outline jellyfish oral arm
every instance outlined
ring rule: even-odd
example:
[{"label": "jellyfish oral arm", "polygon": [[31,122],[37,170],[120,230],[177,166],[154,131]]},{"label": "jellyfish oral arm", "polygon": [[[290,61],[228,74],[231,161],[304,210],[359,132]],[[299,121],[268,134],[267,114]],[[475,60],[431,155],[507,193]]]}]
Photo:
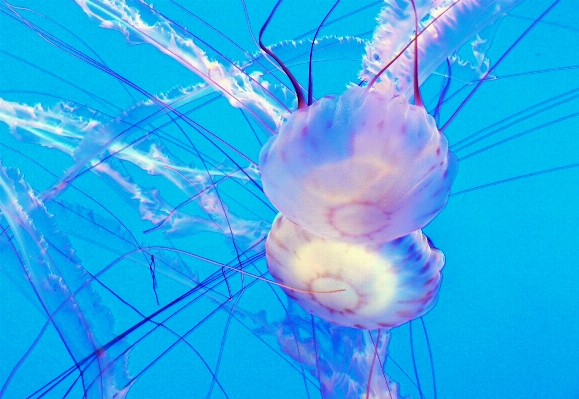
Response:
[{"label": "jellyfish oral arm", "polygon": [[[240,169],[231,165],[205,170],[182,164],[172,159],[153,143],[148,143],[146,139],[140,141],[141,145],[149,144],[149,153],[137,149],[120,138],[108,143],[103,154],[99,150],[104,142],[119,135],[133,122],[140,122],[135,115],[152,115],[159,110],[153,102],[148,101],[137,104],[131,111],[124,113],[122,123],[116,120],[105,122],[95,115],[93,120],[80,116],[82,109],[62,103],[50,108],[39,105],[31,106],[0,99],[0,120],[9,126],[13,135],[23,142],[58,150],[74,159],[88,159],[88,165],[81,161],[69,169],[61,186],[66,189],[85,166],[120,189],[116,191],[129,203],[136,203],[135,208],[139,210],[142,220],[150,221],[153,225],[152,230],[163,230],[168,237],[178,237],[202,231],[229,232],[238,240],[241,247],[249,247],[266,236],[269,224],[262,221],[253,221],[238,217],[220,206],[214,206],[218,202],[214,188],[224,180],[233,179],[246,183],[255,173],[252,168]],[[197,203],[208,218],[194,216],[167,202],[161,191],[140,186],[100,157],[129,162],[151,175],[161,176],[185,194],[188,199],[185,203]],[[51,190],[52,198],[55,191]]]},{"label": "jellyfish oral arm", "polygon": [[[495,22],[525,0],[445,0],[441,1],[421,0],[415,1],[419,23],[418,50],[418,68],[419,84],[423,83],[442,63],[467,41]],[[395,84],[396,92],[403,94],[408,98],[412,95],[414,75],[414,60],[415,56],[413,46],[407,46],[415,32],[414,11],[410,2],[389,1],[378,16],[379,23],[372,38],[367,44],[360,78],[369,82],[391,60],[403,52],[389,67],[385,73]]]},{"label": "jellyfish oral arm", "polygon": [[[4,168],[0,163],[0,225],[8,225],[13,235],[10,240],[4,233],[0,240],[0,252],[9,253],[10,262],[0,267],[9,269],[8,274],[14,277],[13,281],[23,285],[23,290],[34,294],[41,305],[40,307],[61,338],[72,360],[84,369],[83,373],[90,385],[85,386],[86,398],[112,397],[120,394],[119,387],[125,385],[127,378],[123,357],[115,358],[116,349],[109,353],[99,350],[100,344],[107,341],[113,337],[112,332],[106,328],[114,323],[109,309],[101,305],[101,297],[93,290],[86,287],[74,293],[86,284],[87,276],[65,235],[59,231],[42,203],[33,195],[33,191],[16,169]],[[59,254],[68,252],[69,258],[58,257]],[[92,358],[85,365],[80,361]],[[20,265],[22,270],[14,270]]]},{"label": "jellyfish oral arm", "polygon": [[[251,76],[244,72],[243,68],[233,63],[227,68],[219,62],[210,59],[205,52],[195,42],[191,35],[186,31],[165,18],[151,7],[143,3],[129,7],[124,0],[107,1],[89,0],[75,0],[86,14],[100,22],[102,27],[120,31],[129,40],[132,36],[152,45],[160,51],[177,61],[201,78],[208,84],[227,98],[233,107],[246,109],[269,130],[273,132],[279,124],[282,116],[287,111],[260,83],[258,74]],[[141,13],[156,22],[152,24],[148,23],[141,17]]]}]

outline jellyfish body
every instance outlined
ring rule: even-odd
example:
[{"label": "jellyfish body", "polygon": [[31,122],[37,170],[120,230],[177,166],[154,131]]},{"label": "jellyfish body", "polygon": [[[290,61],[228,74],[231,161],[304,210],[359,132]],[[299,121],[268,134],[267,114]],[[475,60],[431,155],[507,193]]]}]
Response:
[{"label": "jellyfish body", "polygon": [[[266,255],[271,274],[285,285],[286,292],[311,313],[338,324],[361,328],[395,327],[422,315],[432,307],[436,300],[444,258],[440,252],[432,247],[421,231],[445,206],[457,169],[457,160],[449,151],[446,139],[422,104],[419,91],[420,81],[470,36],[491,23],[515,5],[516,1],[502,0],[497,2],[466,1],[453,10],[455,3],[446,3],[439,10],[429,2],[408,2],[400,6],[385,7],[383,17],[392,23],[379,28],[367,51],[380,67],[368,61],[361,75],[369,84],[364,88],[351,85],[343,95],[325,97],[305,108],[301,107],[282,122],[275,137],[271,138],[260,153],[260,167],[264,192],[281,213],[268,236]],[[423,37],[406,46],[404,35],[411,36],[413,30]],[[414,94],[415,104],[408,102]]]},{"label": "jellyfish body", "polygon": [[355,244],[322,238],[301,227],[279,214],[274,222],[266,244],[268,268],[273,277],[282,284],[287,295],[295,300],[307,311],[333,323],[363,329],[392,328],[425,313],[434,306],[441,281],[441,270],[444,264],[444,257],[441,251],[432,248],[426,236],[419,230],[394,240],[379,244]]},{"label": "jellyfish body", "polygon": [[428,240],[420,230],[436,216],[446,204],[457,169],[456,158],[449,152],[446,138],[438,130],[433,119],[422,106],[409,104],[405,98],[394,93],[385,82],[377,90],[352,86],[341,96],[323,98],[309,107],[294,112],[281,127],[277,135],[268,142],[260,154],[260,167],[265,193],[280,212],[267,239],[266,250],[269,271],[276,280],[284,285],[284,291],[309,312],[334,323],[363,329],[392,328],[422,315],[433,307],[439,287],[444,258],[440,251],[431,247]]},{"label": "jellyfish body", "polygon": [[274,205],[291,221],[322,237],[353,243],[387,242],[422,228],[434,218],[446,204],[451,185],[457,171],[457,160],[448,150],[447,140],[437,129],[434,120],[422,106],[411,105],[403,96],[394,96],[390,90],[369,90],[353,85],[341,96],[323,98],[307,108],[293,113],[264,147],[260,155],[260,168],[265,193]]}]

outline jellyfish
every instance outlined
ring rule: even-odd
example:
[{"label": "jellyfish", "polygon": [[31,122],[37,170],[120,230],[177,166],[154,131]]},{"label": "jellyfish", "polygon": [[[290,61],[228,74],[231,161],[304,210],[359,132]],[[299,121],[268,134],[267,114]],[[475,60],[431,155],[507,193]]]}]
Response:
[{"label": "jellyfish", "polygon": [[423,108],[411,104],[393,93],[368,90],[355,86],[336,98],[322,98],[304,110],[297,110],[280,128],[279,132],[265,144],[260,156],[260,168],[265,193],[272,202],[287,218],[320,236],[353,243],[376,242],[387,242],[426,226],[446,203],[457,167],[455,158],[448,150],[447,140],[436,128],[434,120]]},{"label": "jellyfish", "polygon": [[[311,313],[338,324],[364,329],[391,328],[424,314],[434,306],[444,259],[440,251],[430,247],[427,239],[420,231],[442,208],[447,201],[451,183],[456,173],[456,162],[453,155],[449,154],[446,139],[435,127],[434,119],[421,107],[410,105],[401,97],[353,86],[337,98],[323,98],[311,105],[292,114],[263,148],[260,157],[260,169],[265,193],[280,212],[273,224],[266,245],[268,268],[273,277],[284,284],[285,291]],[[295,292],[291,288],[299,288],[307,292]],[[341,288],[345,291],[328,293]]]},{"label": "jellyfish", "polygon": [[[60,337],[24,276],[6,273],[7,256],[16,256],[11,247],[2,246],[1,303],[0,341],[4,349],[0,377],[4,397],[83,397],[114,375],[116,389],[126,388],[128,397],[197,395],[201,397],[310,397],[350,395],[348,380],[367,385],[378,392],[390,389],[391,397],[436,397],[430,381],[430,364],[419,320],[395,328],[389,333],[340,327],[306,313],[292,301],[287,301],[266,269],[264,244],[278,211],[263,197],[257,157],[271,131],[288,109],[295,110],[294,93],[280,72],[238,61],[251,78],[277,83],[251,91],[220,94],[180,66],[170,41],[153,46],[134,32],[119,33],[102,27],[120,26],[121,16],[113,16],[117,24],[94,23],[80,6],[70,3],[31,4],[11,2],[2,4],[2,25],[17,33],[15,42],[2,41],[2,114],[0,155],[12,188],[21,187],[18,202],[36,216],[30,223],[47,238],[55,225],[64,236],[48,241],[54,277],[62,265],[73,264],[84,269],[80,279],[62,278],[78,296],[80,310],[96,303],[86,315],[93,338],[74,328]],[[573,337],[578,316],[565,303],[572,303],[575,267],[567,251],[571,248],[576,211],[569,202],[576,178],[573,128],[574,100],[572,88],[576,55],[552,44],[573,42],[572,3],[563,1],[505,59],[444,131],[460,165],[447,206],[423,231],[446,253],[445,284],[435,310],[424,317],[432,347],[438,397],[544,395],[574,396]],[[332,14],[343,21],[323,27],[314,50],[314,86],[318,95],[343,93],[346,82],[356,81],[366,36],[355,35],[373,30],[380,3],[350,16],[359,6],[343,4]],[[186,9],[173,2],[155,4],[162,15],[148,13],[138,1],[129,3],[148,24],[169,19],[185,38],[192,32],[205,41],[199,44],[209,59],[230,67],[226,59],[245,60],[247,55],[226,40],[241,38],[243,48],[254,48],[240,4],[228,4],[234,20],[223,20],[222,7]],[[446,62],[420,88],[426,105],[440,127],[458,106],[476,75],[469,66],[485,67],[485,59],[460,68],[465,56],[474,55],[470,41],[462,47],[448,74]],[[492,65],[549,4],[530,0],[508,14],[499,27],[473,42],[475,50],[492,41],[488,56]],[[303,13],[299,6],[285,1],[265,36],[268,43],[296,37],[279,27],[318,26],[327,11]],[[304,83],[308,80],[298,69],[307,62],[290,42],[272,47]],[[246,3],[253,30],[261,25],[274,5]],[[435,111],[444,78],[451,75],[451,85],[438,118]],[[78,348],[74,364],[65,345],[83,341],[100,350]],[[251,110],[240,108],[238,100],[248,103],[269,91],[271,102],[257,101]],[[2,238],[16,242],[12,228],[2,224]],[[409,351],[409,330],[417,371],[417,380]],[[221,36],[196,19],[196,15],[220,30]],[[103,366],[113,359],[116,369],[107,374]],[[219,65],[212,64],[211,77],[220,77]],[[207,44],[220,44],[225,59]],[[545,375],[544,364],[552,366],[555,374]],[[86,158],[88,167],[72,168]],[[348,32],[357,37],[332,39]],[[470,377],[457,381],[458,371]]]},{"label": "jellyfish", "polygon": [[[456,158],[448,150],[447,139],[438,130],[434,119],[423,106],[419,90],[419,77],[427,75],[444,53],[450,54],[462,43],[461,34],[468,38],[477,28],[481,30],[517,3],[513,2],[481,3],[472,8],[451,3],[430,8],[428,4],[413,1],[400,5],[390,4],[379,16],[385,21],[365,48],[370,57],[364,59],[365,67],[361,75],[368,76],[369,87],[350,86],[342,95],[324,97],[312,104],[312,79],[310,74],[308,103],[305,107],[300,87],[295,85],[299,108],[283,121],[275,135],[265,145],[260,154],[260,169],[265,193],[280,212],[273,224],[266,245],[268,269],[287,294],[311,313],[334,323],[362,329],[393,328],[423,315],[436,303],[444,260],[441,252],[431,247],[421,231],[445,206],[457,168]],[[414,54],[402,40],[389,38],[407,34],[413,16],[415,25]],[[409,104],[406,97],[412,84],[415,104]],[[392,60],[379,70],[374,63],[380,59]],[[284,65],[279,63],[294,83],[294,78]],[[463,27],[455,26],[458,19]]]}]

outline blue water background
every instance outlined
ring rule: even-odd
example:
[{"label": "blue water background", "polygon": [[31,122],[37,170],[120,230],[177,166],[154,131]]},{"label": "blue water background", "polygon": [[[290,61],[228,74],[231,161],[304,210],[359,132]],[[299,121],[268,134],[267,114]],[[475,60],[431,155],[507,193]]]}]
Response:
[{"label": "blue water background", "polygon": [[[575,251],[579,237],[579,168],[571,168],[452,196],[447,208],[424,230],[448,258],[438,305],[424,318],[432,347],[439,398],[579,398],[579,263]],[[30,104],[55,104],[60,97],[102,108],[102,104],[56,77],[61,77],[123,109],[144,96],[129,88],[133,100],[116,79],[62,52],[26,27],[1,14],[0,48],[19,58],[0,53],[0,94],[3,98]],[[145,44],[129,46],[119,32],[98,28],[77,6],[67,1],[17,3],[44,13],[81,37],[109,67],[151,93],[161,93],[172,87],[199,81],[189,71]],[[546,169],[578,163],[577,118],[526,134],[461,162],[454,192]],[[233,321],[227,332],[218,378],[230,398],[308,398],[301,375],[245,328]],[[452,143],[526,107],[576,87],[579,75],[575,68],[556,72],[525,74],[486,83],[445,133]],[[552,68],[578,66],[579,25],[574,1],[562,1],[557,8],[511,53],[497,72],[498,77]],[[178,347],[138,378],[129,398],[206,398],[211,377],[191,351]],[[0,273],[0,385],[33,340],[46,318]],[[6,393],[6,398],[23,398],[72,364],[54,331],[49,331],[17,374]],[[194,119],[257,159],[260,146],[246,138],[250,133],[240,117],[223,99],[195,113]],[[305,2],[288,0],[267,33],[267,43],[292,38],[316,25],[330,5],[329,1],[311,11]],[[205,20],[247,48],[253,48],[241,7],[237,2],[212,1],[190,6]],[[127,268],[113,272],[106,281],[148,314],[158,309],[151,290],[149,270]],[[339,92],[349,80],[355,79],[356,59],[348,54],[345,60],[315,66],[316,95]],[[216,364],[228,314],[221,311],[191,336],[191,341],[210,365]],[[77,183],[121,218],[138,234],[147,227],[120,199],[108,195],[94,176],[88,176]],[[70,164],[64,155],[16,142],[9,134],[6,125],[0,125],[1,142],[19,149],[59,174]],[[240,305],[253,311],[264,308],[272,320],[284,315],[268,287],[262,282],[246,292]],[[579,102],[574,100],[502,131],[498,137],[505,138],[576,112]],[[0,149],[2,164],[21,168],[34,188],[45,189],[55,180],[16,153]],[[129,368],[141,369],[173,341],[170,336],[159,334],[140,344],[132,353]],[[507,18],[496,36],[489,56],[495,61],[530,22],[523,18]],[[407,374],[413,375],[407,325],[394,330],[389,354]],[[200,234],[195,244],[199,252],[218,260],[230,259],[233,254],[224,237],[214,234]],[[432,397],[431,372],[423,336],[416,333],[417,362],[426,399]],[[349,18],[347,23],[328,28],[328,32],[365,32],[378,8]],[[104,259],[114,259],[94,242],[77,249],[87,268],[102,266]],[[241,54],[215,33],[187,19],[198,33],[234,60]],[[137,322],[139,318],[103,293],[117,320],[117,334]],[[209,301],[190,307],[189,314],[174,321],[174,329],[185,329],[212,309]],[[65,30],[34,15],[24,14],[93,57],[89,50]],[[159,292],[162,305],[183,292],[184,288],[159,275]],[[402,393],[418,397],[412,381],[389,360],[386,371],[402,384]],[[533,19],[548,6],[549,1],[529,1],[512,14]],[[271,5],[248,3],[254,30],[258,30]],[[45,397],[60,398],[70,384],[64,383]],[[254,210],[268,222],[274,215],[263,207]],[[164,184],[142,174],[139,181],[152,186]],[[359,5],[345,2],[343,13]],[[320,397],[309,383],[309,396]],[[451,103],[445,113],[447,118],[457,103]],[[216,388],[211,398],[225,397]],[[434,98],[433,86],[424,98]],[[228,194],[244,196],[232,187]],[[79,389],[70,397],[81,397]]]}]

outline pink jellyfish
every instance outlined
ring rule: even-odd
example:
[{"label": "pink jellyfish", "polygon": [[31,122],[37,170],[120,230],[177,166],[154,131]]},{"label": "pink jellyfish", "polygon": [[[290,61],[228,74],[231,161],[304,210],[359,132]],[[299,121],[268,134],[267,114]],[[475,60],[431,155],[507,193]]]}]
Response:
[{"label": "pink jellyfish", "polygon": [[266,243],[266,251],[269,271],[276,280],[284,285],[283,289],[307,311],[333,323],[364,329],[392,328],[427,312],[435,303],[441,279],[440,272],[444,264],[444,256],[440,251],[431,247],[428,238],[418,230],[402,237],[382,243],[354,244],[337,240],[327,239],[316,235],[279,214],[274,223]]},{"label": "pink jellyfish", "polygon": [[[282,286],[285,292],[309,312],[337,324],[364,329],[391,328],[423,315],[435,305],[445,256],[432,246],[421,230],[445,207],[457,169],[456,157],[448,151],[448,142],[422,104],[418,87],[422,78],[429,76],[440,63],[474,33],[491,23],[509,8],[516,5],[516,1],[491,1],[433,2],[412,0],[400,5],[392,5],[380,15],[385,19],[397,13],[403,16],[398,22],[394,17],[378,29],[367,51],[375,56],[365,60],[392,60],[376,72],[371,62],[361,75],[370,82],[366,87],[350,86],[342,95],[325,97],[312,104],[310,83],[310,105],[304,106],[300,86],[294,83],[298,98],[298,110],[284,120],[277,132],[261,150],[260,167],[265,193],[280,212],[267,239],[266,250],[269,271]],[[410,46],[406,40],[392,40],[413,35]]]},{"label": "pink jellyfish", "polygon": [[455,158],[448,150],[446,138],[437,130],[433,119],[422,106],[412,105],[403,97],[353,86],[341,96],[325,98],[291,115],[275,137],[270,140],[261,153],[260,164],[265,193],[281,212],[274,223],[266,243],[268,267],[272,276],[286,287],[300,288],[301,292],[285,287],[286,293],[297,301],[309,312],[334,323],[363,329],[392,328],[422,315],[434,306],[441,279],[440,272],[444,264],[444,255],[431,247],[421,230],[446,204],[457,167]]}]

